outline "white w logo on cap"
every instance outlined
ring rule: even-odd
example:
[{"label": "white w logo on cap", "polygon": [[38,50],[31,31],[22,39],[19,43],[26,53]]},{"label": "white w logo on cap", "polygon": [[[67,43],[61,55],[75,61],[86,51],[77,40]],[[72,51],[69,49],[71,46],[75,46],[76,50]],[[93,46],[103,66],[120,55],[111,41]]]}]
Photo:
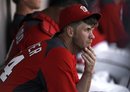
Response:
[{"label": "white w logo on cap", "polygon": [[87,8],[84,6],[80,6],[80,9],[84,11],[84,12],[88,12]]}]

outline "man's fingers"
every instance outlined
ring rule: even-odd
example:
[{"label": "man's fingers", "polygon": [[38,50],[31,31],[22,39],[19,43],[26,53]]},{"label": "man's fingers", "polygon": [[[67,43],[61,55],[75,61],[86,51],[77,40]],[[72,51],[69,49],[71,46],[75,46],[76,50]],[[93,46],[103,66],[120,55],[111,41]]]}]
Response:
[{"label": "man's fingers", "polygon": [[87,63],[92,65],[93,64],[94,64],[96,59],[95,58],[91,58],[88,54],[84,54],[80,55],[82,56],[85,62],[87,62]]},{"label": "man's fingers", "polygon": [[94,51],[90,45],[88,48],[96,57],[96,55]]},{"label": "man's fingers", "polygon": [[90,63],[89,60],[83,55],[81,55],[85,62],[86,63],[88,64],[86,65],[91,65],[91,61]]},{"label": "man's fingers", "polygon": [[95,53],[87,48],[86,47],[82,53],[89,56],[90,57],[91,57],[94,61],[96,57]]}]

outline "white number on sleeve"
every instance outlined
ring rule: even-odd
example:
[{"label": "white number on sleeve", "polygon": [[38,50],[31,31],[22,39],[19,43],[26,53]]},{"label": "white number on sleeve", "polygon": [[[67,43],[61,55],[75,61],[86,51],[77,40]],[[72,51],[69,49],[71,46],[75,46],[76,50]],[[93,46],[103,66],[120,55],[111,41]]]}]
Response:
[{"label": "white number on sleeve", "polygon": [[23,57],[25,56],[21,55],[19,56],[18,56],[12,59],[7,65],[4,69],[4,72],[0,75],[0,79],[4,82],[7,78],[12,72],[12,69],[25,58]]},{"label": "white number on sleeve", "polygon": [[28,49],[29,55],[32,56],[32,55],[36,54],[42,50],[41,44],[40,43],[36,43],[38,44],[35,44]]},{"label": "white number on sleeve", "polygon": [[16,36],[16,44],[20,44],[19,43],[24,37],[24,27],[22,26],[18,32]]}]

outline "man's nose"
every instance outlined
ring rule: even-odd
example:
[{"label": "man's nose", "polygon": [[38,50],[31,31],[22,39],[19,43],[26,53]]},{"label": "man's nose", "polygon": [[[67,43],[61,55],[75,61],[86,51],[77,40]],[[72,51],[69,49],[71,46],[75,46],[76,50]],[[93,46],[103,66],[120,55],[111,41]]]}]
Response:
[{"label": "man's nose", "polygon": [[95,36],[92,31],[90,34],[90,39],[95,39]]}]

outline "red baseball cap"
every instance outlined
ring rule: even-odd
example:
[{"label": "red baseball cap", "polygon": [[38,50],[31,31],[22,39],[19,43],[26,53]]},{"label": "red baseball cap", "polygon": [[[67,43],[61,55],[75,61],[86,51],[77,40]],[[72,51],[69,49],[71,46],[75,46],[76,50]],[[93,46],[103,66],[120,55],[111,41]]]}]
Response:
[{"label": "red baseball cap", "polygon": [[99,22],[100,17],[101,19],[101,14],[97,13],[90,13],[87,9],[86,7],[81,4],[74,4],[64,9],[60,12],[59,23],[60,30],[61,29],[65,27],[65,26],[73,22],[79,21],[89,17],[95,17]]}]

